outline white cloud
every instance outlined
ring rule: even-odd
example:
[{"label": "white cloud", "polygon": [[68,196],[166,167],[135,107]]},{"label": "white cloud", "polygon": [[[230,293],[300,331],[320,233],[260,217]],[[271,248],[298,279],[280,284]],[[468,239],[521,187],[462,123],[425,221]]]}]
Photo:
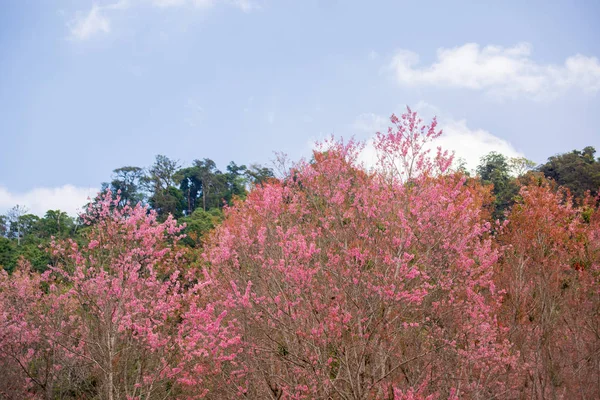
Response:
[{"label": "white cloud", "polygon": [[[434,155],[434,149],[440,146],[443,150],[454,151],[456,160],[461,159],[465,162],[467,170],[474,170],[479,163],[481,157],[493,151],[500,153],[508,157],[523,157],[524,155],[520,152],[509,142],[483,129],[469,127],[465,119],[456,120],[451,117],[442,115],[438,120],[438,128],[443,130],[443,134],[429,146]],[[387,132],[387,128],[391,125],[389,118],[372,113],[366,113],[358,116],[351,126],[355,130],[373,135],[367,141],[366,147],[360,159],[369,167],[374,166],[376,162],[376,154],[373,144],[373,139],[376,132]],[[429,104],[420,101],[415,109],[424,121],[429,122],[434,114],[439,114],[439,109]]]},{"label": "white cloud", "polygon": [[522,157],[525,155],[515,149],[513,145],[509,142],[492,134],[485,130],[476,128],[474,129],[468,126],[466,120],[444,120],[441,124],[444,133],[434,142],[434,146],[439,146],[445,150],[450,150],[455,152],[455,159],[462,158],[465,162],[468,170],[474,170],[479,163],[481,157],[493,151],[500,153],[508,157]]},{"label": "white cloud", "polygon": [[4,213],[11,208],[18,204],[27,208],[29,212],[42,217],[48,210],[54,210],[59,209],[66,212],[74,217],[81,211],[83,206],[88,202],[88,198],[93,198],[98,192],[98,188],[88,188],[78,187],[68,184],[59,187],[49,188],[35,188],[23,193],[10,192],[7,188],[0,187],[0,213]]},{"label": "white cloud", "polygon": [[102,33],[107,34],[111,32],[111,21],[109,17],[115,12],[125,10],[137,5],[149,4],[151,6],[158,8],[172,8],[188,6],[192,6],[198,9],[209,9],[219,4],[225,4],[239,9],[244,12],[249,12],[260,7],[257,3],[251,0],[118,0],[117,2],[103,6],[94,4],[88,13],[83,13],[79,12],[72,21],[67,24],[72,39],[83,41]]},{"label": "white cloud", "polygon": [[111,29],[111,24],[109,19],[104,14],[103,8],[100,7],[94,4],[89,12],[85,15],[78,14],[75,19],[68,24],[70,29],[71,37],[77,40],[85,40],[98,33],[109,33]]},{"label": "white cloud", "polygon": [[562,65],[536,63],[531,57],[532,46],[524,42],[513,47],[489,46],[481,47],[475,43],[469,43],[449,49],[441,48],[437,50],[437,60],[429,66],[419,66],[419,54],[406,50],[400,50],[394,56],[390,65],[399,84],[406,86],[437,86],[463,88],[484,91],[495,97],[513,97],[519,95],[525,95],[535,99],[545,99],[554,97],[571,88],[579,88],[586,92],[595,93],[600,90],[600,61],[595,57],[589,57],[578,54],[567,58]]}]

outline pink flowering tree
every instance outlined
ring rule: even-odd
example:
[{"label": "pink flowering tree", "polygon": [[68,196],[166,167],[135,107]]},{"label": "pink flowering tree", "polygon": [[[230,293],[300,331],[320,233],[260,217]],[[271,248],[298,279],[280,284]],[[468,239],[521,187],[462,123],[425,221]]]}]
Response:
[{"label": "pink flowering tree", "polygon": [[426,155],[430,141],[441,134],[410,110],[399,118],[392,116],[393,126],[387,134],[378,135],[375,144],[380,162],[379,168],[368,174],[357,161],[361,144],[330,141],[314,154],[314,161],[298,163],[280,183],[273,182],[251,191],[246,201],[228,209],[226,219],[209,240],[205,256],[213,276],[230,300],[230,315],[240,323],[244,352],[237,357],[243,368],[237,383],[238,391],[249,398],[298,399],[321,398],[359,399],[376,398],[483,398],[506,397],[513,395],[512,374],[518,373],[517,355],[505,338],[506,331],[499,327],[496,316],[501,298],[491,278],[499,255],[491,246],[489,224],[482,219],[481,205],[488,194],[479,187],[466,184],[464,176],[447,173],[452,157],[439,150],[432,158]]},{"label": "pink flowering tree", "polygon": [[17,269],[11,276],[5,271],[0,271],[0,372],[0,398],[42,398],[51,399],[63,396],[65,391],[78,394],[68,389],[79,384],[84,378],[81,373],[81,369],[85,363],[78,359],[67,348],[77,349],[79,342],[76,338],[79,328],[74,318],[75,304],[72,300],[62,297],[56,286],[47,284],[48,274],[42,275],[32,272],[29,262],[21,261]]},{"label": "pink flowering tree", "polygon": [[[109,191],[82,216],[88,227],[86,244],[80,245],[71,240],[53,242],[50,250],[55,264],[42,277],[19,272],[11,277],[4,275],[1,288],[3,317],[10,327],[7,349],[15,349],[7,360],[19,363],[27,391],[37,397],[54,398],[64,396],[55,386],[51,391],[45,380],[36,377],[32,370],[39,371],[39,364],[52,363],[51,372],[65,369],[65,360],[75,360],[80,378],[70,379],[65,386],[73,397],[98,397],[108,399],[202,398],[211,393],[215,395],[227,387],[219,376],[235,356],[238,339],[233,321],[225,319],[224,305],[213,300],[209,280],[201,269],[188,266],[185,253],[178,245],[181,228],[171,217],[163,223],[157,222],[156,215],[140,205],[119,207],[119,197],[113,199]],[[20,293],[27,305],[22,311],[11,306],[9,297],[12,292]],[[47,356],[59,348],[61,358]],[[31,321],[24,325],[19,320]]]}]

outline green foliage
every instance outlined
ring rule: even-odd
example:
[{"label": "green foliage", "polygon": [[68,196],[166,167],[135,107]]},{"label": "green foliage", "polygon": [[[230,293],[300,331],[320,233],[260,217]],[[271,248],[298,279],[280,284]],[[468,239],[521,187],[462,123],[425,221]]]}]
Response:
[{"label": "green foliage", "polygon": [[35,231],[38,224],[41,219],[35,215],[31,214],[25,214],[11,221],[10,228],[8,233],[8,237],[15,238],[19,237],[24,239],[27,236],[31,235]]},{"label": "green foliage", "polygon": [[198,208],[207,211],[214,208],[221,208],[226,204],[231,204],[234,198],[245,199],[247,192],[247,187],[252,184],[256,185],[266,181],[274,176],[273,171],[269,168],[253,165],[249,168],[244,165],[238,165],[234,162],[230,162],[225,172],[220,171],[213,160],[206,158],[201,160],[195,160],[193,166],[179,170],[176,176],[186,205],[185,214],[189,216]]},{"label": "green foliage", "polygon": [[225,180],[221,171],[217,169],[215,162],[210,159],[206,158],[202,160],[195,160],[194,163],[196,178],[200,183],[201,190],[200,197],[201,195],[202,208],[205,212],[208,209],[215,207],[219,207],[220,200],[218,194],[224,190]]},{"label": "green foliage", "polygon": [[5,236],[7,232],[8,226],[8,220],[6,216],[2,215],[0,215],[0,236]]},{"label": "green foliage", "polygon": [[188,167],[180,170],[177,174],[177,178],[179,182],[181,192],[183,193],[186,206],[186,214],[190,215],[196,207],[196,202],[197,204],[199,194],[201,191],[201,184],[197,177],[196,171],[194,167]]},{"label": "green foliage", "polygon": [[0,237],[0,266],[9,271],[14,270],[19,259],[22,257],[29,261],[32,265],[33,270],[40,272],[46,270],[51,260],[45,250],[48,246],[52,238],[70,238],[77,239],[77,227],[74,220],[64,212],[59,210],[48,210],[42,219],[37,216],[32,214],[25,214],[20,216],[12,221],[10,228],[7,232],[7,237]]},{"label": "green foliage", "polygon": [[480,164],[477,166],[476,171],[480,178],[485,182],[493,183],[496,182],[502,184],[509,180],[510,176],[510,170],[507,158],[502,154],[495,152],[491,152],[480,159]]},{"label": "green foliage", "polygon": [[260,185],[269,180],[270,179],[274,178],[274,174],[272,169],[255,164],[252,164],[245,172],[245,173],[250,183],[256,185]]},{"label": "green foliage", "polygon": [[15,255],[15,264],[21,257],[27,260],[31,263],[32,270],[38,272],[42,272],[46,270],[51,262],[51,259],[46,250],[49,244],[48,242],[40,242],[39,244],[35,243],[27,243],[17,248]]},{"label": "green foliage", "polygon": [[24,207],[17,204],[16,206],[9,210],[6,215],[7,231],[7,236],[11,238],[16,238],[18,246],[20,244],[22,233],[21,233],[24,229],[23,225],[24,221],[22,218],[26,214],[28,210]]},{"label": "green foliage", "polygon": [[15,253],[16,255],[15,245],[12,241],[4,237],[0,237],[0,267],[10,272],[12,272],[16,264],[15,261]]},{"label": "green foliage", "polygon": [[[245,200],[249,186],[259,185],[274,177],[273,170],[253,163],[250,167],[231,162],[227,165],[225,173],[218,169],[216,163],[209,158],[195,160],[191,167],[182,168],[179,162],[162,155],[157,155],[152,166],[146,169],[134,166],[126,166],[113,170],[110,183],[102,183],[102,192],[108,189],[120,195],[119,208],[128,202],[133,205],[139,202],[146,202],[156,212],[160,221],[166,220],[169,215],[188,225],[185,232],[188,236],[183,242],[192,247],[200,247],[205,235],[222,221],[223,217],[222,207],[227,204],[231,205],[235,199]],[[70,238],[81,244],[84,242],[85,231],[89,229],[61,210],[48,210],[42,218],[28,212],[25,207],[17,205],[5,215],[0,215],[0,267],[10,271],[14,269],[20,257],[27,259],[35,271],[44,271],[51,260],[45,251],[53,237],[61,239]],[[98,198],[89,203],[86,207],[93,207],[97,204]]]},{"label": "green foliage", "polygon": [[518,177],[525,175],[529,171],[533,169],[536,165],[536,163],[524,157],[514,157],[509,160],[510,169],[515,176]]},{"label": "green foliage", "polygon": [[149,205],[158,213],[159,219],[165,220],[169,214],[176,218],[182,217],[186,208],[186,204],[184,194],[177,186],[176,176],[180,167],[178,161],[172,160],[163,155],[157,155],[154,164],[148,169],[148,173],[140,180],[143,185],[150,194],[148,201]]},{"label": "green foliage", "polygon": [[113,193],[119,193],[121,197],[121,206],[128,202],[134,205],[144,200],[144,195],[142,191],[144,172],[142,168],[131,166],[126,166],[113,170],[113,178],[110,184],[103,183],[103,191],[107,188],[111,189]]},{"label": "green foliage", "polygon": [[165,189],[157,189],[149,199],[149,204],[158,214],[160,219],[164,220],[169,214],[176,218],[181,218],[186,208],[185,198],[182,191],[178,188],[170,186]]},{"label": "green foliage", "polygon": [[14,271],[20,258],[24,258],[30,262],[34,271],[41,272],[45,271],[52,260],[45,251],[45,247],[50,243],[47,241],[33,240],[29,238],[18,246],[16,240],[11,240],[0,236],[0,267],[10,272]]},{"label": "green foliage", "polygon": [[225,174],[226,182],[226,192],[224,198],[228,204],[231,204],[232,199],[235,197],[239,198],[244,199],[246,195],[247,176],[245,174],[248,168],[244,165],[238,166],[233,160],[227,167],[227,173]]},{"label": "green foliage", "polygon": [[496,152],[492,152],[481,158],[480,163],[476,169],[477,174],[484,184],[489,184],[493,185],[493,193],[495,197],[494,204],[494,210],[491,215],[495,219],[504,219],[505,212],[508,211],[514,202],[514,198],[518,193],[519,188],[514,178],[510,175],[511,170],[510,161],[503,155]]},{"label": "green foliage", "polygon": [[566,153],[549,157],[547,162],[537,169],[547,177],[554,180],[561,186],[567,187],[576,198],[582,198],[588,190],[594,195],[597,195],[600,187],[600,160],[593,158],[596,151],[594,147],[588,146],[581,151],[575,150],[569,153]]},{"label": "green foliage", "polygon": [[155,159],[155,163],[149,168],[148,173],[143,179],[143,181],[150,190],[165,189],[171,186],[176,186],[176,181],[175,177],[180,167],[178,161],[172,160],[163,155],[157,155]]},{"label": "green foliage", "polygon": [[205,211],[198,207],[189,217],[180,218],[180,222],[187,224],[184,233],[188,236],[182,241],[190,247],[201,247],[203,238],[207,233],[213,229],[223,221],[224,215],[221,209],[215,208],[208,211]]},{"label": "green foliage", "polygon": [[45,215],[44,218],[40,219],[36,225],[34,233],[38,237],[48,239],[52,236],[61,238],[70,237],[74,231],[76,227],[74,219],[64,212],[59,210],[48,210]]}]

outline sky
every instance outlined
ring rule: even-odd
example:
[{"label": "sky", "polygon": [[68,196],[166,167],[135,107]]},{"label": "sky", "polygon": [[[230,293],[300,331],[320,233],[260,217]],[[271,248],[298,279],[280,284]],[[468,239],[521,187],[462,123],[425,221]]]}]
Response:
[{"label": "sky", "polygon": [[222,170],[232,160],[239,164],[261,163],[268,166],[276,151],[286,153],[292,160],[310,156],[314,141],[333,135],[368,141],[377,130],[385,130],[391,113],[402,113],[408,105],[427,120],[436,115],[444,132],[439,144],[464,159],[473,169],[482,155],[494,150],[511,157],[524,156],[540,164],[550,156],[593,145],[600,151],[600,1],[514,1],[214,0],[4,0],[0,2],[0,214],[18,203],[41,216],[49,209],[62,209],[72,214],[111,177],[112,170],[126,165],[149,167],[158,153],[190,166],[194,159],[212,158]]}]

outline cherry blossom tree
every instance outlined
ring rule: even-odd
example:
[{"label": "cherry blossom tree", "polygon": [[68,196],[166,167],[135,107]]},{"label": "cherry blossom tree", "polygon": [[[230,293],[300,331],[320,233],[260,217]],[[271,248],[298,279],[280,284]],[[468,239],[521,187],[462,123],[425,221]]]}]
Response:
[{"label": "cherry blossom tree", "polygon": [[10,277],[6,271],[0,271],[0,368],[3,372],[0,376],[0,395],[10,398],[20,398],[39,397],[49,399],[63,397],[65,390],[77,395],[71,388],[82,382],[81,368],[83,364],[66,348],[77,349],[79,341],[74,339],[77,335],[78,327],[74,317],[75,305],[72,300],[62,297],[56,285],[48,285],[47,278],[49,274],[41,275],[31,271],[31,265],[22,259],[17,269]]},{"label": "cherry blossom tree", "polygon": [[399,118],[392,116],[393,128],[377,137],[375,146],[379,153],[379,168],[368,174],[357,161],[361,144],[329,140],[314,155],[314,161],[297,163],[283,180],[256,188],[245,201],[228,210],[226,219],[209,240],[206,255],[213,278],[230,287],[231,312],[240,323],[245,352],[238,357],[246,371],[238,386],[248,398],[329,398],[352,399],[381,398],[473,398],[506,397],[513,393],[511,376],[518,372],[517,357],[495,317],[501,298],[491,277],[499,255],[491,244],[489,223],[483,220],[480,209],[487,192],[467,183],[464,176],[446,173],[452,157],[440,150],[432,157],[427,156],[427,144],[441,133],[432,125],[426,125],[410,110]]},{"label": "cherry blossom tree", "polygon": [[107,399],[198,398],[227,389],[219,375],[223,366],[235,358],[237,338],[234,321],[225,321],[226,307],[211,297],[210,281],[201,269],[188,266],[184,251],[178,245],[181,228],[171,217],[163,223],[156,222],[156,214],[141,206],[120,206],[120,199],[108,192],[89,208],[83,219],[89,226],[86,244],[81,245],[71,240],[53,242],[50,250],[55,262],[46,274],[40,275],[20,271],[12,276],[3,275],[0,290],[0,304],[5,334],[1,341],[2,362],[20,366],[25,391],[35,397],[55,398],[65,396],[52,382],[54,377],[68,366],[80,374],[77,380],[71,375],[63,388],[68,388],[71,397],[97,397]]}]

